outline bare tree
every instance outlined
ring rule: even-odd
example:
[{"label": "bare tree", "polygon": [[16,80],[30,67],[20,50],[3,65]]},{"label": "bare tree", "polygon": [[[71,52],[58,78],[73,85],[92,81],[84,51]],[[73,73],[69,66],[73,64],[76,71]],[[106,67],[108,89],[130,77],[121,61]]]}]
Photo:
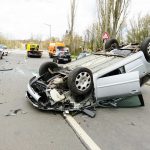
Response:
[{"label": "bare tree", "polygon": [[75,48],[72,43],[73,43],[73,36],[74,32],[75,18],[76,14],[77,2],[76,0],[70,0],[70,13],[68,19],[69,33],[70,45],[69,43],[71,51],[75,51]]},{"label": "bare tree", "polygon": [[116,37],[121,32],[122,28],[127,16],[127,12],[130,1],[131,0],[112,0],[111,3],[112,1],[111,7],[112,5],[112,14],[113,18],[112,16],[113,21],[112,28],[111,26],[112,31],[112,33],[111,31],[113,37]]},{"label": "bare tree", "polygon": [[117,38],[119,34],[120,31],[122,30],[123,24],[124,23],[127,16],[127,12],[130,1],[131,0],[97,0],[97,4],[98,20],[99,26],[102,33],[107,31],[108,32],[110,33],[111,37]]},{"label": "bare tree", "polygon": [[140,43],[143,39],[149,36],[150,36],[150,15],[146,15],[142,17],[141,18],[140,13],[137,18],[138,19],[134,19],[130,20],[130,26],[128,31],[127,38],[128,42],[136,42]]}]

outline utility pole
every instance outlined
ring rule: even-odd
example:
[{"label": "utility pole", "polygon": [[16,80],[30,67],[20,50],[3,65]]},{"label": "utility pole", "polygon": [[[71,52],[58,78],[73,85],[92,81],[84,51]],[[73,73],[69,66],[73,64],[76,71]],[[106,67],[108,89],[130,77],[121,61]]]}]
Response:
[{"label": "utility pole", "polygon": [[[108,14],[109,4],[109,0],[105,0],[105,32],[109,32],[107,31],[108,29]],[[103,50],[105,53],[105,46],[106,40],[104,40],[103,45]]]},{"label": "utility pole", "polygon": [[51,42],[51,24],[43,24],[49,27],[49,38]]},{"label": "utility pole", "polygon": [[105,0],[105,32],[109,32],[107,31],[108,29],[108,13],[109,5],[109,1],[107,0]]}]

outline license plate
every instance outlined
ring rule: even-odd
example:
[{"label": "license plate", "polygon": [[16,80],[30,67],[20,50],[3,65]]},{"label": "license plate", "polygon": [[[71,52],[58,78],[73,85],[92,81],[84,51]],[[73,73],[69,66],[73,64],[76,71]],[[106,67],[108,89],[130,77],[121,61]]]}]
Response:
[{"label": "license plate", "polygon": [[69,60],[65,58],[64,61],[68,61]]}]

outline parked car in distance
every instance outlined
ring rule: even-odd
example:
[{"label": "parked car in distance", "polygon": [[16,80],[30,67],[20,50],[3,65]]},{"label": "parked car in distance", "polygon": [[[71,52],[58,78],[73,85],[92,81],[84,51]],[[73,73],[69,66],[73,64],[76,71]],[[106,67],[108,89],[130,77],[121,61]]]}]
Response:
[{"label": "parked car in distance", "polygon": [[77,59],[80,59],[90,55],[92,54],[86,51],[84,51],[80,53],[77,57]]},{"label": "parked car in distance", "polygon": [[3,50],[0,46],[0,59],[4,58],[3,57]]},{"label": "parked car in distance", "polygon": [[3,51],[3,56],[7,56],[8,55],[7,46],[2,44],[0,44],[0,49],[4,50]]},{"label": "parked car in distance", "polygon": [[71,55],[68,48],[64,48],[60,49],[57,49],[55,55],[53,57],[53,62],[58,63],[66,63],[71,62]]}]

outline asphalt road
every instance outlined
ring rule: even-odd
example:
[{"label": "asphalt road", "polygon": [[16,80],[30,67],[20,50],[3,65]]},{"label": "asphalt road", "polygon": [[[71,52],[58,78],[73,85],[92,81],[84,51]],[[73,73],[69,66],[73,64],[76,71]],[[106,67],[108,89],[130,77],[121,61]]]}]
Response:
[{"label": "asphalt road", "polygon": [[[0,69],[14,69],[9,71],[0,71],[0,150],[45,150],[81,150],[85,148],[72,130],[68,125],[60,114],[54,112],[50,112],[40,111],[32,107],[25,97],[25,92],[27,88],[27,84],[29,80],[33,75],[38,74],[39,65],[43,62],[47,61],[51,61],[48,57],[48,53],[44,53],[43,58],[27,58],[24,51],[20,50],[14,50],[9,53],[9,55],[2,60],[0,60]],[[102,150],[150,150],[150,118],[149,120],[150,112],[150,86],[146,85],[142,89],[143,94],[145,102],[145,107],[129,108],[110,109],[110,108],[97,109],[97,114],[95,118],[90,118],[82,114],[75,116],[75,119],[94,141],[100,146]],[[6,116],[11,110],[15,110],[18,109],[23,109],[14,116]]]},{"label": "asphalt road", "polygon": [[[15,50],[17,51],[10,52],[9,55],[2,60],[0,60],[0,69],[8,69],[13,68],[13,70],[4,72],[0,71],[0,150],[69,150],[73,149],[78,150],[84,150],[85,148],[69,126],[68,125],[60,114],[56,114],[53,112],[48,112],[40,111],[32,107],[25,97],[25,92],[27,89],[27,84],[29,80],[32,76],[38,72],[39,65],[43,62],[50,61],[46,52],[42,58],[26,58],[25,53],[19,50]],[[15,110],[17,109],[22,109],[23,112],[19,111],[16,116],[6,116],[11,110]]]}]

